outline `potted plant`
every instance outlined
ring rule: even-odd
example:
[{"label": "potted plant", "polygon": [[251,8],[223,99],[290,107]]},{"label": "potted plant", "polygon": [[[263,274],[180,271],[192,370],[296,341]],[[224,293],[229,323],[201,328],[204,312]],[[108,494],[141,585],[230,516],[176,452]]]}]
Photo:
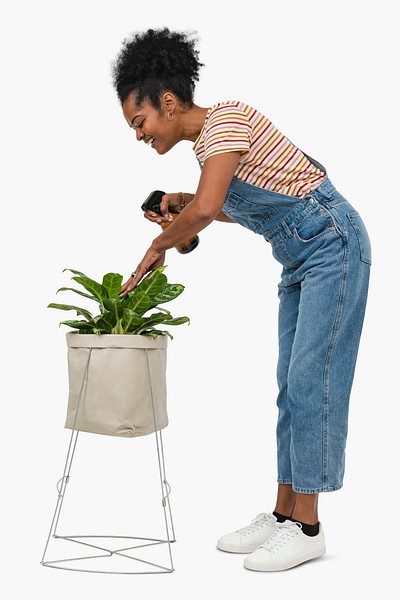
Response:
[{"label": "potted plant", "polygon": [[164,428],[168,423],[166,404],[166,353],[168,337],[173,338],[168,330],[158,328],[162,325],[174,326],[189,322],[188,316],[174,317],[169,311],[159,305],[172,301],[184,291],[184,285],[168,283],[164,266],[158,269],[123,298],[119,298],[123,277],[117,273],[107,273],[100,283],[80,272],[72,269],[65,269],[73,274],[72,280],[83,288],[63,287],[57,291],[71,291],[98,304],[98,314],[93,314],[88,309],[69,304],[50,303],[48,307],[65,311],[75,311],[78,318],[60,322],[74,330],[67,333],[69,390],[67,414],[65,427],[75,430],[125,437],[142,436]]}]

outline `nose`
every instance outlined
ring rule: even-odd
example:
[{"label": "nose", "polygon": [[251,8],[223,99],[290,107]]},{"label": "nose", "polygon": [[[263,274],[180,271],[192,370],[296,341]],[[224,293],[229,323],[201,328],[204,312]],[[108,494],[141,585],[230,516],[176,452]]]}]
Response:
[{"label": "nose", "polygon": [[142,140],[144,136],[143,132],[139,129],[137,129],[136,132],[136,137],[137,141],[141,141]]}]

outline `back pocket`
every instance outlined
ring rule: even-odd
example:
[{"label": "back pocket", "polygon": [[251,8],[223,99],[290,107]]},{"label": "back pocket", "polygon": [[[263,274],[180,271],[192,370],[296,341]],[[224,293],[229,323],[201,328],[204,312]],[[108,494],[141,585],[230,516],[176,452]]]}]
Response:
[{"label": "back pocket", "polygon": [[360,256],[361,260],[367,264],[371,265],[371,246],[367,230],[358,212],[354,211],[347,214],[347,218],[348,218],[355,232],[360,250]]}]

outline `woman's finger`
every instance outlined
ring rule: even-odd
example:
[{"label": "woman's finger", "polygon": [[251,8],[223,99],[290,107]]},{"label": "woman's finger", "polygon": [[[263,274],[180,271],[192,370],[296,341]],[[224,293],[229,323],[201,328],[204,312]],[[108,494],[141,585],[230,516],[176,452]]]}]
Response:
[{"label": "woman's finger", "polygon": [[142,278],[144,274],[144,272],[142,276],[139,276],[139,267],[137,271],[132,273],[131,277],[122,285],[121,290],[119,297],[123,298],[124,297],[136,287]]},{"label": "woman's finger", "polygon": [[171,221],[173,219],[172,218],[167,211],[167,215],[161,215],[152,211],[145,211],[144,216],[147,219],[152,222],[159,224]]},{"label": "woman's finger", "polygon": [[162,218],[159,214],[153,211],[147,210],[144,213],[144,217],[150,221],[160,223]]},{"label": "woman's finger", "polygon": [[172,218],[169,212],[169,207],[171,200],[171,194],[164,194],[161,201],[160,206],[160,211],[162,214],[165,220],[168,221],[172,220]]}]

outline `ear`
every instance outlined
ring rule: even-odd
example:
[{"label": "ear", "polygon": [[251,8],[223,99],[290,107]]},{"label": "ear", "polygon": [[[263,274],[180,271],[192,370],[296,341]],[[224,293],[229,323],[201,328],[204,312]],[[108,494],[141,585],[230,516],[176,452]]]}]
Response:
[{"label": "ear", "polygon": [[173,93],[169,92],[165,92],[162,96],[161,101],[163,107],[166,113],[173,113],[175,110],[177,105],[177,101],[176,97]]}]

